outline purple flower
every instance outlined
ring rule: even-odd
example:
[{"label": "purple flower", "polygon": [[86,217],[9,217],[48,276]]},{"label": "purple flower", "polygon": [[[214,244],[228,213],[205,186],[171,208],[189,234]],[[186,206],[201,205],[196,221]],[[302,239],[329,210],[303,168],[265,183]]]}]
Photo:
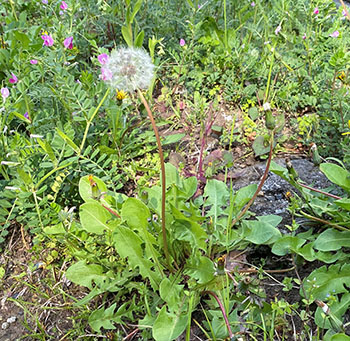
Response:
[{"label": "purple flower", "polygon": [[30,64],[34,65],[38,64],[38,60],[34,59],[31,59],[30,62]]},{"label": "purple flower", "polygon": [[29,120],[29,113],[27,112],[25,112],[24,117]]},{"label": "purple flower", "polygon": [[184,46],[186,44],[185,40],[181,38],[179,44],[181,45],[179,46]]},{"label": "purple flower", "polygon": [[74,48],[73,47],[73,36],[69,36],[71,37],[67,37],[64,41],[63,43],[65,47],[65,48],[70,49]]},{"label": "purple flower", "polygon": [[305,33],[302,38],[304,40],[307,38]]},{"label": "purple flower", "polygon": [[48,5],[48,0],[42,0],[42,3],[46,5],[47,3]]},{"label": "purple flower", "polygon": [[1,94],[3,98],[4,102],[8,96],[9,98],[9,95],[10,93],[8,88],[7,87],[3,87],[2,89],[1,87]]},{"label": "purple flower", "polygon": [[313,12],[314,16],[315,15],[319,14],[319,10],[318,7],[316,7]]},{"label": "purple flower", "polygon": [[107,62],[109,58],[107,54],[103,53],[101,54],[97,57],[99,62],[101,65],[105,65]]},{"label": "purple flower", "polygon": [[12,77],[10,79],[9,77],[9,82],[12,84],[14,84],[18,82],[18,80],[15,74],[11,73]]},{"label": "purple flower", "polygon": [[65,1],[62,1],[60,7],[62,10],[67,10],[68,8],[68,6]]},{"label": "purple flower", "polygon": [[282,28],[280,25],[276,27],[278,28],[275,29],[275,33],[277,36],[279,32],[280,32]]},{"label": "purple flower", "polygon": [[256,5],[254,1],[251,3],[251,7],[255,7]]},{"label": "purple flower", "polygon": [[199,4],[198,5],[198,9],[201,9],[202,6]]},{"label": "purple flower", "polygon": [[334,31],[333,33],[329,35],[330,37],[335,38],[339,37],[339,31]]},{"label": "purple flower", "polygon": [[46,34],[42,35],[41,37],[44,41],[43,45],[48,46],[52,46],[54,44],[54,40],[53,39],[50,35]]},{"label": "purple flower", "polygon": [[111,70],[109,69],[103,68],[102,66],[101,71],[100,79],[102,79],[104,81],[108,81],[112,80],[113,75]]}]

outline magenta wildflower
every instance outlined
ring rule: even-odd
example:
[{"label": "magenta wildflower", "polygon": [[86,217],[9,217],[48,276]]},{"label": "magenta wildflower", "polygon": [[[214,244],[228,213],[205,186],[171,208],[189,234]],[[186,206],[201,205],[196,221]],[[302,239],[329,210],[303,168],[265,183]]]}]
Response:
[{"label": "magenta wildflower", "polygon": [[255,7],[256,5],[254,1],[251,3],[251,7]]},{"label": "magenta wildflower", "polygon": [[111,70],[106,68],[101,67],[103,68],[101,68],[101,72],[100,79],[102,79],[104,81],[108,81],[112,80],[113,74]]},{"label": "magenta wildflower", "polygon": [[278,34],[281,30],[282,29],[281,25],[278,25],[276,29],[275,30],[275,34],[278,35]]},{"label": "magenta wildflower", "polygon": [[181,45],[179,46],[184,46],[186,44],[185,40],[181,38],[179,44]]},{"label": "magenta wildflower", "polygon": [[30,64],[34,65],[38,64],[38,60],[34,59],[31,59],[30,62]]},{"label": "magenta wildflower", "polygon": [[305,33],[302,38],[304,40],[307,38]]},{"label": "magenta wildflower", "polygon": [[339,37],[339,31],[334,31],[333,33],[329,35],[330,37],[335,38]]},{"label": "magenta wildflower", "polygon": [[11,73],[12,77],[10,79],[9,77],[9,82],[12,84],[14,84],[18,82],[18,80],[15,74]]},{"label": "magenta wildflower", "polygon": [[53,38],[51,36],[47,34],[43,34],[41,37],[44,41],[43,45],[48,46],[53,46],[54,42]]},{"label": "magenta wildflower", "polygon": [[61,1],[60,9],[61,8],[63,10],[67,10],[68,8],[68,6],[66,2],[65,1]]},{"label": "magenta wildflower", "polygon": [[109,58],[107,54],[103,53],[101,54],[97,57],[99,62],[101,65],[105,65],[107,62]]},{"label": "magenta wildflower", "polygon": [[316,7],[313,12],[314,16],[315,15],[319,14],[319,10],[318,7]]},{"label": "magenta wildflower", "polygon": [[65,48],[70,49],[74,48],[73,47],[73,36],[69,36],[71,37],[67,37],[64,41],[63,43],[65,47]]},{"label": "magenta wildflower", "polygon": [[24,117],[29,120],[29,113],[27,112],[25,112]]},{"label": "magenta wildflower", "polygon": [[8,88],[7,87],[3,87],[2,89],[1,87],[1,94],[3,98],[4,102],[8,96],[9,98],[9,95],[10,93]]}]

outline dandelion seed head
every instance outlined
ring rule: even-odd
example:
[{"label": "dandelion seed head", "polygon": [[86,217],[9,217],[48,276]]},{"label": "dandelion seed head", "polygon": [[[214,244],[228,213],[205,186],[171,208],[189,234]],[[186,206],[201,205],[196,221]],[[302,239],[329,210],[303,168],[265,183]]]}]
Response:
[{"label": "dandelion seed head", "polygon": [[133,91],[137,89],[148,89],[154,74],[154,66],[149,55],[145,50],[138,48],[119,48],[111,52],[111,54],[101,69],[101,79],[114,89],[123,89],[127,91]]}]

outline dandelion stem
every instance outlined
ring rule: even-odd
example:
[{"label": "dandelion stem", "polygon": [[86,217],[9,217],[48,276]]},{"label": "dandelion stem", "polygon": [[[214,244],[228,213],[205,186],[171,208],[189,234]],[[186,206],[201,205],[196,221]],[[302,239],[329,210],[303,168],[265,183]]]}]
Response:
[{"label": "dandelion stem", "polygon": [[200,294],[204,295],[207,294],[212,296],[217,302],[219,306],[221,311],[224,318],[225,323],[229,334],[230,340],[233,339],[233,335],[227,315],[225,311],[225,309],[222,303],[216,294],[212,291],[204,291]]},{"label": "dandelion stem", "polygon": [[159,154],[161,166],[161,181],[162,193],[161,214],[162,232],[164,248],[164,252],[167,260],[168,268],[170,271],[172,269],[171,265],[168,247],[166,234],[165,213],[166,187],[165,166],[163,152],[160,139],[159,134],[153,115],[147,102],[145,98],[140,90],[138,90],[139,95],[141,100],[145,107],[152,125],[153,130],[156,138]]}]

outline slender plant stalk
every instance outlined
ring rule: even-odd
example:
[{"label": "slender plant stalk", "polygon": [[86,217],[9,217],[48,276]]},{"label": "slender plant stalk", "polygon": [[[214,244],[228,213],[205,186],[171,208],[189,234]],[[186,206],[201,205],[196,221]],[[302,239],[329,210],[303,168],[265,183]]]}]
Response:
[{"label": "slender plant stalk", "polygon": [[149,106],[145,98],[140,90],[138,90],[139,95],[141,100],[145,107],[152,125],[153,130],[156,138],[160,159],[161,167],[161,181],[162,193],[161,214],[162,234],[163,238],[164,250],[169,271],[173,267],[171,266],[166,233],[165,207],[166,193],[166,187],[165,166],[164,157],[160,139],[158,129],[155,122],[153,115]]},{"label": "slender plant stalk", "polygon": [[299,185],[303,187],[312,191],[314,191],[321,194],[325,195],[338,200],[341,200],[342,198],[338,196],[332,194],[309,186],[298,182]]},{"label": "slender plant stalk", "polygon": [[214,298],[217,302],[223,315],[225,322],[229,335],[230,339],[234,338],[233,337],[233,334],[231,328],[226,314],[225,309],[222,303],[218,297],[214,292],[210,291],[203,291],[202,293],[203,295],[208,294],[214,297]]},{"label": "slender plant stalk", "polygon": [[226,0],[224,0],[224,27],[225,25],[224,29],[225,29],[224,35],[224,39],[225,47],[228,53],[228,40],[227,23],[227,19],[226,4]]},{"label": "slender plant stalk", "polygon": [[344,227],[339,225],[322,219],[311,215],[301,210],[300,212],[303,216],[312,220],[314,220],[327,225],[331,225],[330,226],[342,231],[349,231],[349,228]]},{"label": "slender plant stalk", "polygon": [[272,131],[271,135],[270,150],[268,160],[267,162],[265,171],[262,178],[261,179],[257,189],[253,196],[245,207],[233,221],[230,226],[233,226],[242,218],[249,208],[253,203],[261,189],[267,177],[269,170],[272,158],[273,145],[274,141],[274,131]]},{"label": "slender plant stalk", "polygon": [[87,137],[88,131],[92,122],[94,118],[98,112],[100,108],[106,99],[110,91],[110,88],[108,88],[104,96],[87,122],[84,134],[79,150],[79,157],[81,153],[85,144],[86,139]]}]

